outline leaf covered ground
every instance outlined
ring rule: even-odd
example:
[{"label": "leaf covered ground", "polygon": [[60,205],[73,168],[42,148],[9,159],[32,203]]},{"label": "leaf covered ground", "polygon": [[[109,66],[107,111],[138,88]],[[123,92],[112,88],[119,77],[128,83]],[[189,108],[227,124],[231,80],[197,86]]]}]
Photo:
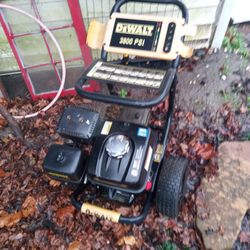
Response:
[{"label": "leaf covered ground", "polygon": [[[81,214],[71,205],[69,197],[73,189],[52,180],[44,174],[42,167],[43,161],[49,146],[54,143],[63,143],[62,139],[56,132],[57,122],[64,107],[71,105],[78,105],[87,106],[93,104],[85,103],[77,97],[67,97],[59,100],[56,105],[44,114],[40,114],[38,118],[18,121],[27,140],[33,144],[33,148],[28,148],[9,133],[6,122],[1,118],[0,120],[1,132],[0,150],[0,249],[118,249],[153,249],[161,246],[168,241],[174,242],[181,249],[203,249],[203,244],[195,222],[197,217],[206,218],[208,212],[204,204],[202,192],[199,188],[201,178],[214,178],[217,172],[216,155],[218,145],[220,141],[228,139],[232,140],[239,131],[239,125],[229,105],[224,105],[216,114],[204,113],[202,117],[202,122],[197,125],[196,116],[191,112],[185,112],[177,108],[175,112],[170,134],[167,155],[180,155],[189,158],[192,162],[192,169],[189,179],[189,193],[178,220],[169,220],[157,213],[154,204],[145,221],[139,226],[117,224]],[[28,100],[18,98],[9,102],[0,100],[12,114],[37,110],[46,105],[47,101],[42,100],[32,103]],[[103,206],[117,210],[126,215],[135,215],[140,211],[142,203],[140,199],[131,207],[127,207],[102,200],[98,201]],[[164,120],[167,105],[161,105],[154,110],[150,121],[155,125],[161,125]],[[202,214],[197,215],[196,209],[198,205],[204,209]]]}]

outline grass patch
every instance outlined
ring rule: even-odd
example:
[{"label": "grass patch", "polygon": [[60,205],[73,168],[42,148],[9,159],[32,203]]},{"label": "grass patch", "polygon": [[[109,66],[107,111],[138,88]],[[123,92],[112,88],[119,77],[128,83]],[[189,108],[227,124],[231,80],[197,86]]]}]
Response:
[{"label": "grass patch", "polygon": [[235,93],[229,92],[225,90],[226,91],[220,91],[220,93],[222,97],[223,98],[225,103],[230,103],[232,104],[234,109],[237,110],[235,109],[239,109],[241,104],[238,95],[237,97],[237,93]]},{"label": "grass patch", "polygon": [[229,28],[223,40],[222,47],[228,51],[229,52],[234,52],[242,56],[247,59],[248,57],[249,59],[249,51],[244,40],[244,38],[241,32],[239,32],[237,28],[234,26],[233,26]]}]

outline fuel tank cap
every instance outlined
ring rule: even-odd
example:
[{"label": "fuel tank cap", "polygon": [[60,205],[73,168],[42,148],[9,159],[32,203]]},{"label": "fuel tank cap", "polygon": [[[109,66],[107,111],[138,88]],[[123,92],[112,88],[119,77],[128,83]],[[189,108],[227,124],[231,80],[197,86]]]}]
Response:
[{"label": "fuel tank cap", "polygon": [[121,158],[126,154],[129,152],[130,146],[130,140],[127,136],[123,135],[114,135],[109,138],[106,143],[106,150],[108,154],[110,157]]}]

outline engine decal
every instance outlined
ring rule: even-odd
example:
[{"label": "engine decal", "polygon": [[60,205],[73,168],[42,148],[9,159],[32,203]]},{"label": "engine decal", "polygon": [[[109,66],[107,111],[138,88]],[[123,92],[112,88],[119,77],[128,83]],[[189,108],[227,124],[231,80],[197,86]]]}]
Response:
[{"label": "engine decal", "polygon": [[141,160],[144,147],[142,146],[140,146],[136,151],[135,157],[132,168],[131,173],[132,176],[136,177],[138,176],[141,163]]},{"label": "engine decal", "polygon": [[112,126],[112,122],[110,121],[105,121],[104,125],[101,132],[102,135],[108,135]]},{"label": "engine decal", "polygon": [[137,136],[144,137],[148,137],[148,133],[149,133],[147,128],[138,128],[137,135]]},{"label": "engine decal", "polygon": [[118,223],[120,218],[121,214],[115,211],[110,210],[103,208],[101,208],[97,206],[87,203],[83,203],[81,208],[81,212],[83,213],[97,217],[101,219],[103,219]]},{"label": "engine decal", "polygon": [[149,169],[150,164],[152,156],[153,150],[151,146],[150,145],[148,151],[147,156],[144,167],[147,172]]}]

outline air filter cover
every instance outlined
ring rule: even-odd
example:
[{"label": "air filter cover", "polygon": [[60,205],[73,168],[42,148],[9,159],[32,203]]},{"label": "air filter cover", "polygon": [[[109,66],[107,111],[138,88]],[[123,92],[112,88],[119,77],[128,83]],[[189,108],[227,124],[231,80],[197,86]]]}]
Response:
[{"label": "air filter cover", "polygon": [[79,141],[89,140],[96,135],[96,133],[100,124],[100,117],[99,113],[95,112],[79,107],[70,107],[65,109],[60,119],[57,131],[61,136],[75,140],[81,140]]}]

